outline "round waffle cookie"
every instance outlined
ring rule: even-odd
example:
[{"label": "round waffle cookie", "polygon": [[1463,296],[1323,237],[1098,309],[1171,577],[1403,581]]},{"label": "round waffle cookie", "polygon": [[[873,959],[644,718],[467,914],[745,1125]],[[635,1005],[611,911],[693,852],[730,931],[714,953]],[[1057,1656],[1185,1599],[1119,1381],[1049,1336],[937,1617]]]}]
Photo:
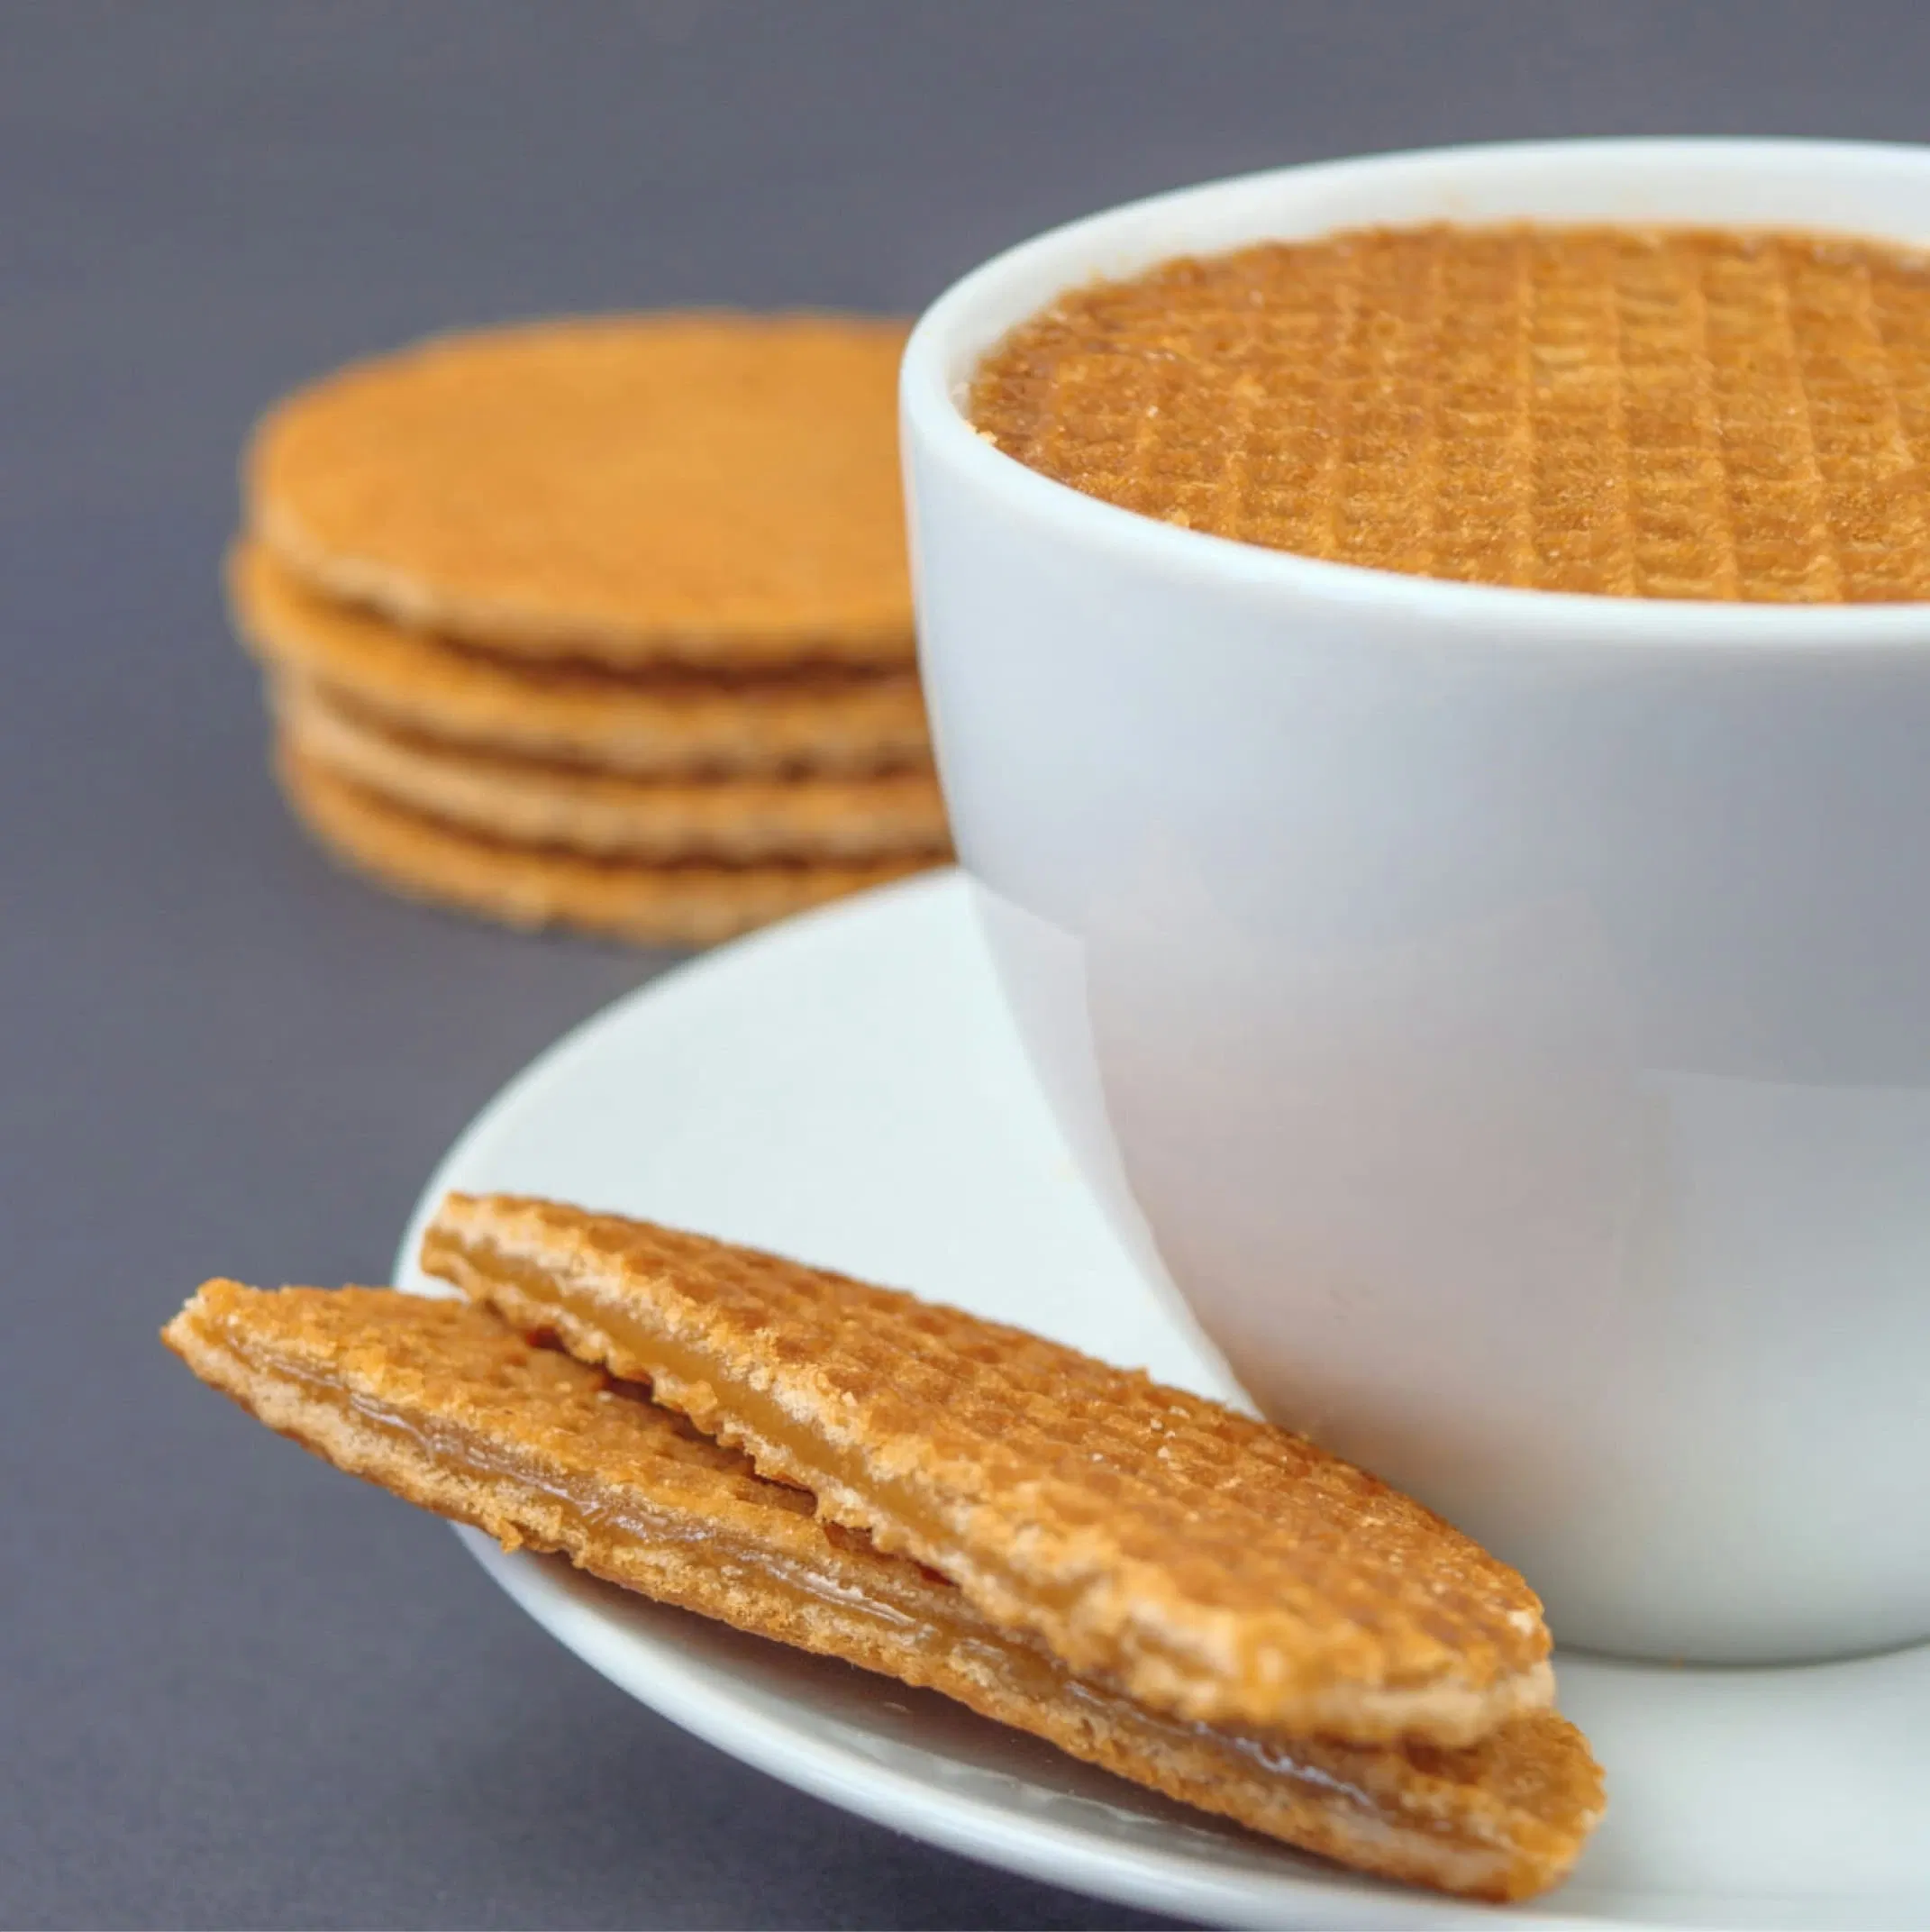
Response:
[{"label": "round waffle cookie", "polygon": [[302,758],[378,797],[483,838],[597,857],[667,863],[703,861],[742,865],[778,861],[864,861],[903,855],[938,857],[949,848],[944,807],[935,777],[928,770],[866,777],[649,780],[493,756],[400,734],[369,721],[316,683],[286,677],[271,680],[271,701],[285,739]]},{"label": "round waffle cookie", "polygon": [[682,314],[560,321],[445,337],[330,375],[283,401],[260,424],[245,464],[250,524],[280,560],[319,589],[405,622],[506,652],[627,666],[662,661],[744,666],[811,660],[908,665],[914,643],[896,436],[895,377],[906,330],[898,323],[851,318]]},{"label": "round waffle cookie", "polygon": [[1627,228],[1466,228],[1446,225],[1263,244],[1219,258],[1170,261],[1127,282],[1083,286],[1017,329],[980,365],[970,401],[974,426],[1016,460],[1091,496],[1185,527],[1322,559],[1437,578],[1552,590],[1655,597],[1791,602],[1908,601],[1930,597],[1930,257],[1875,242],[1798,233]]},{"label": "round waffle cookie", "polygon": [[915,670],[827,666],[769,667],[746,675],[670,667],[621,674],[589,664],[497,658],[314,594],[259,543],[243,540],[229,553],[227,583],[235,627],[256,656],[273,670],[317,679],[371,716],[414,733],[522,756],[587,765],[642,778],[858,773],[904,768],[930,769],[929,733]]},{"label": "round waffle cookie", "polygon": [[525,929],[559,925],[648,945],[708,945],[832,899],[897,879],[932,862],[928,859],[899,858],[863,861],[731,866],[714,864],[653,866],[493,843],[395,806],[307,758],[284,740],[277,745],[277,773],[292,809],[313,834],[340,862],[406,897],[451,907]]}]

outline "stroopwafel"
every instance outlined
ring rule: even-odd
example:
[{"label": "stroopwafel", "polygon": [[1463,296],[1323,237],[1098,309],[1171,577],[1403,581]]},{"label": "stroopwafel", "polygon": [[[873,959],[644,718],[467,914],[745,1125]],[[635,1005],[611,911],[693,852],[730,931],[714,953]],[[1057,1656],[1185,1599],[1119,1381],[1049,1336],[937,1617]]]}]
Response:
[{"label": "stroopwafel", "polygon": [[407,624],[505,652],[619,665],[911,664],[913,630],[897,454],[895,373],[906,330],[895,322],[817,315],[751,316],[718,313],[587,317],[450,335],[334,373],[284,399],[259,424],[244,468],[248,524],[275,557],[318,591]]},{"label": "stroopwafel", "polygon": [[1636,227],[1435,227],[1261,244],[1218,258],[1176,260],[1129,280],[1073,288],[997,346],[978,369],[969,406],[973,424],[1012,458],[1088,494],[1183,527],[1325,560],[1478,583],[1608,595],[1780,602],[1906,601],[1930,596],[1930,258],[1876,242],[1819,235]]},{"label": "stroopwafel", "polygon": [[1376,1744],[1400,1737],[1461,1746],[1553,1699],[1549,1639],[1537,1600],[1516,1573],[1407,1498],[1298,1436],[1018,1330],[725,1243],[549,1202],[452,1194],[423,1237],[423,1266],[526,1330],[554,1332],[575,1354],[651,1384],[655,1397],[752,1459],[761,1473],[810,1489],[823,1514],[942,1572],[993,1622],[1032,1633],[1072,1669],[1112,1681],[1139,1702],[1186,1719],[1315,1732]]},{"label": "stroopwafel", "polygon": [[941,858],[948,850],[944,806],[930,770],[856,776],[754,779],[643,779],[487,753],[397,733],[367,719],[318,683],[287,678],[271,680],[271,701],[285,741],[298,757],[397,807],[492,842],[604,859],[675,864],[701,861],[732,865]]},{"label": "stroopwafel", "polygon": [[852,862],[656,865],[586,858],[578,854],[489,841],[394,805],[282,743],[277,750],[277,772],[293,811],[339,861],[402,894],[528,929],[559,926],[650,945],[708,945],[833,898],[901,877],[933,862],[926,858],[897,858]]},{"label": "stroopwafel", "polygon": [[406,731],[488,750],[648,778],[855,774],[930,766],[929,733],[915,670],[770,664],[746,673],[664,665],[625,673],[583,662],[498,656],[456,642],[314,592],[258,542],[243,539],[230,554],[226,579],[237,632],[265,666],[316,679],[376,717]]}]

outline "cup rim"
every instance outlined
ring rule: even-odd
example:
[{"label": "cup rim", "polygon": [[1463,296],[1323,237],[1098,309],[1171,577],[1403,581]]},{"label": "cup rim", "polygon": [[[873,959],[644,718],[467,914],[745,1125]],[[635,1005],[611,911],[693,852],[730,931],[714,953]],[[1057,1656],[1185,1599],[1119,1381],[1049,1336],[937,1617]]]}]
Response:
[{"label": "cup rim", "polygon": [[[1385,152],[1257,170],[1136,198],[1057,225],[1006,249],[954,280],[921,314],[906,345],[898,391],[908,450],[914,442],[1068,543],[1158,569],[1170,580],[1420,619],[1435,628],[1480,633],[1495,641],[1561,639],[1640,648],[1900,648],[1930,644],[1930,602],[1793,605],[1633,597],[1458,582],[1307,557],[1175,525],[1091,497],[1034,470],[991,445],[973,429],[947,376],[953,342],[967,317],[1004,287],[1083,253],[1112,232],[1161,214],[1179,219],[1214,202],[1277,183],[1307,184],[1438,164],[1447,169],[1520,165],[1585,152],[1610,169],[1628,160],[1697,163],[1792,159],[1859,171],[1920,166],[1930,191],[1930,146],[1897,142],[1683,135],[1475,143]],[[1079,272],[1069,267],[1062,287],[1075,286]],[[1177,236],[1168,254],[1184,252],[1187,243]]]}]

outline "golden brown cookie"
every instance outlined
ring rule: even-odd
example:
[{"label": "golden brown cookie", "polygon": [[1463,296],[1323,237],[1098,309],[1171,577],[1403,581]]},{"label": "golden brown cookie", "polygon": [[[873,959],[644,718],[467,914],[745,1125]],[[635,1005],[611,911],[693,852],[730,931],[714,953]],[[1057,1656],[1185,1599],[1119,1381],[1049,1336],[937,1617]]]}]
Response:
[{"label": "golden brown cookie", "polygon": [[733,866],[701,863],[660,866],[610,861],[487,841],[395,806],[283,744],[278,748],[277,771],[292,808],[319,842],[342,863],[404,895],[458,908],[523,929],[557,925],[645,944],[710,944],[842,896],[906,875],[933,861],[904,858],[862,861]]},{"label": "golden brown cookie", "polygon": [[942,1572],[994,1622],[1033,1634],[1073,1670],[1116,1683],[1137,1701],[1184,1719],[1321,1733],[1370,1744],[1402,1738],[1462,1746],[1553,1698],[1549,1641],[1538,1602],[1518,1574],[1416,1503],[1301,1437],[1013,1327],[708,1238],[539,1200],[449,1195],[425,1235],[422,1265],[526,1329],[552,1329],[574,1353],[651,1384],[657,1399],[751,1456],[761,1472],[812,1490],[822,1513]]},{"label": "golden brown cookie", "polygon": [[258,542],[242,540],[230,552],[226,579],[236,629],[264,665],[318,679],[368,713],[409,731],[493,750],[650,778],[857,773],[930,766],[929,734],[916,673],[913,669],[773,665],[748,673],[669,666],[624,674],[585,662],[541,661],[480,652],[313,592]]},{"label": "golden brown cookie", "polygon": [[913,633],[896,433],[896,371],[906,332],[898,322],[818,315],[754,316],[720,313],[620,315],[555,321],[439,338],[328,376],[275,406],[260,424],[246,460],[244,484],[250,525],[282,562],[321,590],[401,621],[506,652],[619,664],[910,663]]},{"label": "golden brown cookie", "polygon": [[999,344],[977,372],[970,405],[974,425],[1017,460],[1095,497],[1188,528],[1319,558],[1441,579],[1614,596],[1787,602],[1907,601],[1930,597],[1930,255],[1880,242],[1809,234],[1634,227],[1441,226],[1268,243],[1071,290]]},{"label": "golden brown cookie", "polygon": [[935,778],[929,770],[852,777],[775,779],[639,779],[480,752],[385,729],[308,679],[271,679],[271,700],[284,739],[299,756],[393,804],[487,840],[608,859],[663,864],[704,861],[742,866],[771,861],[864,861],[905,856],[939,859],[949,852],[944,807]]},{"label": "golden brown cookie", "polygon": [[372,1290],[258,1291],[220,1280],[205,1284],[162,1335],[201,1379],[337,1466],[515,1545],[560,1552],[594,1574],[664,1601],[944,1694],[1115,1773],[1302,1847],[1392,1877],[1494,1900],[1532,1896],[1564,1876],[1601,1810],[1601,1777],[1579,1731],[1550,1711],[1516,1718],[1470,1751],[1369,1746],[1217,1731],[1152,1715],[1105,1685],[1079,1680],[1041,1650],[988,1622],[943,1578],[815,1519],[808,1494],[760,1478],[748,1461],[651,1402],[646,1390],[528,1341],[480,1308]]}]

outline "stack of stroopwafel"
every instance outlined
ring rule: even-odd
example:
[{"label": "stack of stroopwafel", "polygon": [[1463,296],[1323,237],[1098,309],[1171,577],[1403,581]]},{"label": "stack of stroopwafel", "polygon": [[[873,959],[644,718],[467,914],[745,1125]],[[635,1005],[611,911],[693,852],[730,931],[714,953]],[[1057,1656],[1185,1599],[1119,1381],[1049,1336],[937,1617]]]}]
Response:
[{"label": "stack of stroopwafel", "polygon": [[560,924],[646,943],[706,943],[939,861],[949,848],[916,677],[894,433],[899,324],[846,318],[702,314],[560,321],[442,339],[334,374],[281,402],[259,427],[244,470],[247,530],[228,560],[236,627],[267,670],[282,786],[299,817],[334,855],[395,889],[524,925]]}]

